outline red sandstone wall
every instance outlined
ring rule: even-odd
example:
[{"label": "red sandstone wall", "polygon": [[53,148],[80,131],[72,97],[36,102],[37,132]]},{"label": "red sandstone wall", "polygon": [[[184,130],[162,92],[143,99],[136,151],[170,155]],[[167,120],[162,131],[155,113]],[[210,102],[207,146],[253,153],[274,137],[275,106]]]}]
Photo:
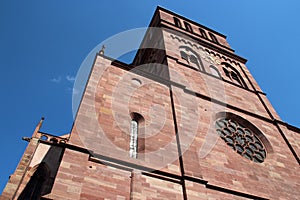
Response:
[{"label": "red sandstone wall", "polygon": [[[174,22],[173,15],[163,10],[160,10],[159,13],[161,21],[162,24],[166,24],[168,26],[172,27],[172,29],[175,29],[179,31],[185,31],[184,21],[188,22],[191,26],[193,31],[193,33],[190,33],[186,32],[186,33],[191,35],[189,36],[199,37],[200,34],[199,29],[200,28],[204,30],[209,38],[209,36],[208,32],[213,32],[218,41],[221,45],[217,45],[221,48],[225,49],[224,47],[228,48],[229,49],[231,48],[226,39],[226,37],[220,34],[218,34],[209,29],[199,25],[199,24],[196,23],[188,20],[181,19],[180,17],[176,16],[180,21],[182,26],[182,29],[178,28],[175,27]],[[215,44],[206,39],[205,41],[211,44]]]},{"label": "red sandstone wall", "polygon": [[[246,119],[257,126],[264,134],[271,144],[271,148],[267,148],[267,157],[263,163],[255,163],[241,156],[233,150],[222,140],[219,137],[215,131],[213,118],[210,116],[217,110],[213,104],[204,100],[198,99],[199,110],[200,114],[199,118],[194,121],[196,124],[198,120],[198,129],[192,144],[188,150],[184,152],[183,159],[185,173],[189,176],[195,177],[206,181],[210,184],[223,188],[272,199],[293,199],[300,194],[296,183],[299,177],[298,169],[299,165],[292,154],[276,127],[272,124],[233,110],[223,108],[225,111],[234,113]],[[188,130],[181,126],[178,133],[184,135]],[[211,123],[211,127],[207,126]]]},{"label": "red sandstone wall", "polygon": [[[70,143],[90,150],[94,153],[122,160],[131,162],[156,169],[164,168],[165,171],[179,174],[179,170],[177,158],[178,157],[174,125],[169,94],[169,90],[166,86],[139,75],[133,69],[133,72],[127,71],[111,65],[109,60],[102,57],[98,56],[79,110],[71,136]],[[132,111],[141,114],[144,118],[144,123],[141,125],[144,132],[140,132],[141,137],[145,138],[145,147],[143,151],[139,153],[139,159],[135,159],[129,158],[129,140],[131,116]],[[133,78],[141,80],[141,86],[137,85],[132,80]]]}]

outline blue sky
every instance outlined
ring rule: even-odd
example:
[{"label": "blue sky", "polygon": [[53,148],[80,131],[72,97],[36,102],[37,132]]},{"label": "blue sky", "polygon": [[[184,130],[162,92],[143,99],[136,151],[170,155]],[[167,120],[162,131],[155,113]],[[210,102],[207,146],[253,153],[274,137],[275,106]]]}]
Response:
[{"label": "blue sky", "polygon": [[300,127],[299,84],[299,75],[300,71],[298,49],[300,45],[300,1],[296,0],[277,1],[265,0],[242,1],[238,0],[219,0],[211,1],[191,0],[187,1],[177,0],[129,0],[101,1],[97,0],[83,1],[75,0],[53,1],[29,1],[1,0],[0,5],[0,45],[1,95],[0,104],[2,113],[0,131],[2,135],[0,173],[0,192],[8,180],[9,175],[13,173],[28,143],[20,139],[24,136],[30,137],[36,125],[42,116],[46,118],[41,131],[59,135],[70,132],[73,120],[72,113],[72,90],[75,76],[83,60],[92,49],[107,38],[123,31],[148,25],[157,5],[159,5],[222,33],[228,36],[228,41],[237,54],[248,59],[247,65],[261,87],[268,97],[283,120],[295,126]]}]

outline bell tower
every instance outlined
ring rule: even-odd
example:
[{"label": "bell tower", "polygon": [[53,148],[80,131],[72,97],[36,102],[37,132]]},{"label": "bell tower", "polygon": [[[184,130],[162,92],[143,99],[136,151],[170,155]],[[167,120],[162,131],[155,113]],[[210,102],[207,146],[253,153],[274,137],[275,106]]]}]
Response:
[{"label": "bell tower", "polygon": [[226,36],[211,29],[158,6],[132,63],[127,64],[109,57],[104,53],[104,48],[96,55],[70,135],[65,138],[58,138],[55,143],[50,140],[42,141],[41,134],[35,137],[37,147],[44,144],[40,154],[31,153],[30,159],[35,161],[35,165],[28,161],[28,172],[16,175],[25,177],[21,183],[10,183],[20,185],[17,192],[10,188],[5,191],[5,196],[17,198],[21,193],[25,199],[28,192],[22,190],[31,181],[36,169],[44,169],[41,156],[47,154],[48,148],[53,146],[59,150],[59,158],[47,173],[51,174],[51,180],[39,194],[42,199],[215,199],[293,199],[299,198],[300,130],[282,121],[249,71],[246,66],[246,59],[236,54],[226,40]]},{"label": "bell tower", "polygon": [[[293,199],[300,194],[294,186],[292,182],[300,182],[293,178],[299,167],[299,129],[293,127],[282,121],[249,71],[246,66],[246,60],[235,53],[226,40],[226,36],[204,26],[159,7],[156,14],[160,16],[149,25],[161,27],[171,91],[170,95],[179,151],[179,159],[185,199],[198,199],[212,197],[218,199],[234,199],[239,198],[262,199]],[[194,137],[190,144],[186,143],[188,137]]]}]

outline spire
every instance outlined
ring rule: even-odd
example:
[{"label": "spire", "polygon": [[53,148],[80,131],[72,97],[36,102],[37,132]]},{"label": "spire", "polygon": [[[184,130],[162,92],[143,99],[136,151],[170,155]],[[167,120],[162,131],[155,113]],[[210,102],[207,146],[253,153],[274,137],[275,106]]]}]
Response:
[{"label": "spire", "polygon": [[44,120],[44,118],[43,116],[37,125],[34,131],[33,136],[34,138],[36,136],[37,132],[39,132],[40,129]]},{"label": "spire", "polygon": [[41,127],[44,120],[44,118],[43,116],[37,125],[33,133],[31,138],[27,137],[22,137],[22,140],[26,140],[24,141],[31,142],[29,141],[33,138],[36,138],[37,137],[37,133],[38,133]]}]

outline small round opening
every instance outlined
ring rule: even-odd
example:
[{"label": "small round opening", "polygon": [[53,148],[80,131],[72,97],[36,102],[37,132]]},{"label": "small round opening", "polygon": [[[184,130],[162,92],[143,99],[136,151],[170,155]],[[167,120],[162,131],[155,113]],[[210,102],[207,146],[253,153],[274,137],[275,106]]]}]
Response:
[{"label": "small round opening", "polygon": [[133,85],[140,86],[142,83],[139,79],[135,78],[131,78],[133,79],[131,81]]},{"label": "small round opening", "polygon": [[46,135],[42,135],[40,138],[41,140],[46,141],[48,140],[48,137]]}]

